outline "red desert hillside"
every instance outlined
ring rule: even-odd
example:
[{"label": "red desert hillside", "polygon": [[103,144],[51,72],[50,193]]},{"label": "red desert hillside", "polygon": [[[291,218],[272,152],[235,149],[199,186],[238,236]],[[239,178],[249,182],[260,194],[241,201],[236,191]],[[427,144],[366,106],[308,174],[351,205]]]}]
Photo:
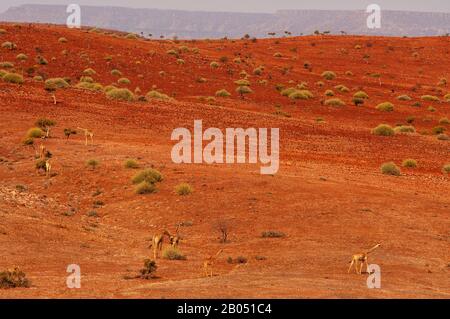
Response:
[{"label": "red desert hillside", "polygon": [[[151,41],[131,35],[95,29],[76,30],[52,25],[0,24],[0,256],[0,272],[18,266],[31,282],[28,288],[0,289],[0,298],[91,297],[157,298],[166,297],[324,297],[381,297],[450,298],[450,282],[450,142],[448,136],[450,128],[450,37],[398,38],[347,36],[312,36],[272,39]],[[203,120],[203,128],[280,128],[280,168],[275,175],[260,175],[260,164],[175,164],[171,158],[171,131],[182,126],[193,130],[194,120]],[[147,279],[137,276],[147,258],[153,259],[152,236],[166,230],[174,234],[178,224],[180,240],[177,251],[184,259],[170,261],[167,240],[156,262],[155,278]],[[370,262],[381,266],[382,289],[367,289],[367,274],[347,273],[352,255],[378,244],[382,245],[370,255]],[[162,173],[162,181],[153,180],[138,190],[131,179],[142,170],[151,168]],[[71,263],[81,266],[81,289],[67,289],[67,267]],[[213,264],[213,277],[204,277],[203,261],[222,249]],[[228,240],[222,244],[220,228],[226,228]],[[85,146],[85,134],[81,127],[94,134]],[[45,175],[45,159],[50,157],[51,171]]]}]

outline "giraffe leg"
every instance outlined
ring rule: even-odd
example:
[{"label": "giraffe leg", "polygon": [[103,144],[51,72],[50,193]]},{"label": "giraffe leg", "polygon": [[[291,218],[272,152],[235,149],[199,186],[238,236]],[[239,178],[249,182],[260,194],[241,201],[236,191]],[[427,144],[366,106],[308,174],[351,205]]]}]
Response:
[{"label": "giraffe leg", "polygon": [[350,267],[348,269],[348,273],[350,273],[350,271],[354,263],[354,259],[353,258],[350,264]]},{"label": "giraffe leg", "polygon": [[365,261],[361,261],[359,271],[360,276],[362,273],[362,269],[364,262]]}]

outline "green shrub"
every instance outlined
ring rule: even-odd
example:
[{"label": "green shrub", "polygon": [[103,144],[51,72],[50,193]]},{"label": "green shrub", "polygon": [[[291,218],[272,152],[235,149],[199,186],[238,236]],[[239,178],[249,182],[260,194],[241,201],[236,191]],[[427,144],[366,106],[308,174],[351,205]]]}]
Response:
[{"label": "green shrub", "polygon": [[282,89],[280,93],[283,96],[288,96],[292,94],[293,93],[298,91],[297,89],[293,87],[289,87],[289,88]]},{"label": "green shrub", "polygon": [[108,89],[105,93],[108,98],[116,100],[129,101],[133,101],[135,98],[133,93],[129,90],[125,88],[111,88],[113,89]]},{"label": "green shrub", "polygon": [[30,287],[31,283],[26,277],[26,274],[17,267],[12,270],[9,270],[0,272],[0,289],[9,289],[13,288],[22,287],[26,288]]},{"label": "green shrub", "polygon": [[443,134],[438,134],[437,137],[438,140],[446,141],[450,140],[450,137],[446,134],[441,133]]},{"label": "green shrub", "polygon": [[79,88],[95,91],[103,91],[103,86],[99,83],[81,82],[77,84],[76,87]]},{"label": "green shrub", "polygon": [[117,89],[117,87],[113,85],[108,85],[104,87],[103,90],[105,93],[110,91],[114,89]]},{"label": "green shrub", "polygon": [[448,174],[450,174],[450,164],[445,164],[442,169],[443,173]]},{"label": "green shrub", "polygon": [[406,122],[410,124],[414,122],[415,121],[415,117],[413,116],[409,116],[406,118]]},{"label": "green shrub", "polygon": [[330,71],[326,71],[321,74],[321,75],[324,79],[329,80],[334,80],[336,78],[336,74],[334,72]]},{"label": "green shrub", "polygon": [[381,172],[384,174],[388,175],[399,176],[400,174],[400,169],[392,162],[387,162],[389,163],[384,163],[381,167]]},{"label": "green shrub", "polygon": [[211,62],[210,65],[211,68],[218,68],[219,67],[219,63],[215,62]]},{"label": "green shrub", "polygon": [[407,95],[401,95],[397,97],[398,100],[403,101],[410,101],[411,99],[412,98]]},{"label": "green shrub", "polygon": [[138,184],[145,181],[151,184],[155,184],[157,182],[161,182],[163,178],[160,172],[154,169],[149,168],[151,169],[147,169],[143,170],[135,175],[132,179],[132,183],[134,184]]},{"label": "green shrub", "polygon": [[137,35],[132,33],[128,33],[124,38],[129,39],[134,39],[132,40],[138,39],[138,36]]},{"label": "green shrub", "polygon": [[285,234],[283,232],[275,231],[264,231],[261,236],[264,238],[280,238],[285,237]]},{"label": "green shrub", "polygon": [[222,90],[216,91],[215,95],[219,97],[228,97],[232,95],[225,89],[220,89]]},{"label": "green shrub", "polygon": [[441,118],[439,121],[439,124],[443,125],[447,125],[450,124],[450,120],[446,117],[443,117],[445,118]]},{"label": "green shrub", "polygon": [[404,167],[411,168],[416,168],[417,166],[417,161],[413,159],[406,159],[402,162],[402,166]]},{"label": "green shrub", "polygon": [[4,62],[0,62],[0,68],[2,68],[9,69],[14,67],[14,63],[6,61]]},{"label": "green shrub", "polygon": [[326,96],[330,97],[334,96],[334,92],[331,90],[326,90],[324,94]]},{"label": "green shrub", "polygon": [[94,83],[94,81],[92,77],[88,76],[84,76],[80,77],[80,82],[83,82]]},{"label": "green shrub", "polygon": [[394,105],[392,103],[388,102],[384,102],[379,104],[376,106],[376,109],[381,111],[390,112],[394,110]]},{"label": "green shrub", "polygon": [[432,128],[432,133],[435,134],[435,135],[444,133],[444,132],[446,129],[442,126],[437,126]]},{"label": "green shrub", "polygon": [[43,77],[38,75],[36,76],[34,76],[33,79],[35,82],[42,82],[43,81]]},{"label": "green shrub", "polygon": [[447,93],[444,97],[444,99],[446,102],[450,102],[450,92],[448,95]]},{"label": "green shrub", "polygon": [[395,132],[394,133],[394,129],[390,126],[386,124],[381,124],[372,130],[372,132],[374,135],[385,136],[393,136]]},{"label": "green shrub", "polygon": [[360,91],[356,92],[353,96],[356,98],[367,99],[369,99],[369,97],[366,92],[362,91]]},{"label": "green shrub", "polygon": [[401,125],[394,128],[395,133],[415,133],[416,130],[415,129],[413,126],[403,125]]},{"label": "green shrub", "polygon": [[189,184],[185,183],[181,183],[175,187],[175,191],[177,194],[182,196],[191,194],[193,190],[192,188]]},{"label": "green shrub", "polygon": [[66,43],[69,41],[64,37],[60,37],[58,40],[58,42],[62,43]]},{"label": "green shrub", "polygon": [[91,76],[96,74],[96,71],[91,68],[88,68],[84,70],[83,73],[84,75]]},{"label": "green shrub", "polygon": [[171,98],[168,95],[161,93],[155,90],[151,90],[146,94],[146,98],[149,99],[169,100]]},{"label": "green shrub", "polygon": [[235,84],[239,86],[250,86],[251,83],[248,80],[244,79],[241,79],[234,81]]},{"label": "green shrub", "polygon": [[441,100],[438,97],[430,95],[424,95],[420,97],[422,98],[421,99],[425,101],[438,102]]},{"label": "green shrub", "polygon": [[135,193],[138,194],[146,194],[155,193],[157,190],[155,184],[144,181],[143,181],[136,185],[135,189]]},{"label": "green shrub", "polygon": [[186,256],[185,256],[180,252],[178,248],[173,247],[169,247],[163,250],[162,256],[164,259],[173,260],[186,260]]},{"label": "green shrub", "polygon": [[21,53],[17,55],[16,58],[16,59],[20,61],[24,61],[28,59],[28,56],[25,54]]},{"label": "green shrub", "polygon": [[236,89],[236,91],[239,95],[240,93],[241,98],[243,98],[245,94],[249,94],[254,92],[247,86],[238,86]]},{"label": "green shrub", "polygon": [[69,83],[62,78],[49,78],[51,79],[47,79],[44,84],[46,90],[50,90],[51,91],[62,88],[66,88],[69,87]]},{"label": "green shrub", "polygon": [[356,106],[364,104],[365,100],[364,98],[353,97],[352,100],[352,101],[354,104]]},{"label": "green shrub", "polygon": [[6,42],[3,42],[1,46],[3,47],[1,48],[3,48],[11,50],[15,49],[17,47],[14,43],[9,41],[4,41]]},{"label": "green shrub", "polygon": [[339,85],[335,86],[335,89],[342,93],[346,93],[350,91],[346,86],[342,85]]},{"label": "green shrub", "polygon": [[98,160],[94,159],[90,159],[86,161],[86,165],[90,167],[92,167],[90,168],[94,170],[99,164],[100,164]]},{"label": "green shrub", "polygon": [[41,138],[44,134],[43,130],[41,128],[35,127],[34,128],[30,128],[27,132],[26,136],[29,138]]},{"label": "green shrub", "polygon": [[17,84],[22,84],[24,83],[24,79],[23,79],[22,75],[14,73],[7,73],[2,77],[5,82]]},{"label": "green shrub", "polygon": [[139,168],[139,165],[137,161],[133,159],[129,159],[127,160],[126,160],[124,164],[125,168],[135,169]]},{"label": "green shrub", "polygon": [[114,70],[111,70],[111,75],[117,76],[121,76],[122,74],[122,72],[116,69],[112,69]]},{"label": "green shrub", "polygon": [[288,97],[295,100],[298,99],[304,99],[306,100],[314,97],[312,93],[308,90],[297,90],[293,92],[288,96]]},{"label": "green shrub", "polygon": [[273,56],[278,58],[282,57],[282,54],[278,52],[277,52],[273,54]]},{"label": "green shrub", "polygon": [[263,70],[261,67],[257,67],[259,68],[255,68],[253,71],[253,74],[259,76],[262,74]]},{"label": "green shrub", "polygon": [[324,103],[324,105],[331,106],[344,106],[345,104],[346,103],[341,100],[342,99],[336,98],[330,98],[332,99],[327,99]]},{"label": "green shrub", "polygon": [[127,85],[131,83],[131,81],[127,78],[121,77],[123,78],[119,78],[117,81],[117,83],[124,85]]}]

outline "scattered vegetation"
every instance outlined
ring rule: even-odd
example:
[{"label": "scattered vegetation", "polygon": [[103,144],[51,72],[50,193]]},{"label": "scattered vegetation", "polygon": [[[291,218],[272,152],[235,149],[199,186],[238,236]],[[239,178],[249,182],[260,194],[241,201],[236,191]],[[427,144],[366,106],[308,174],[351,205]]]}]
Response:
[{"label": "scattered vegetation", "polygon": [[337,77],[335,73],[331,71],[326,71],[321,74],[321,75],[324,79],[329,80],[333,80]]},{"label": "scattered vegetation", "polygon": [[402,166],[408,168],[416,168],[417,166],[417,161],[413,159],[406,159],[402,162]]},{"label": "scattered vegetation", "polygon": [[127,159],[124,163],[125,168],[134,169],[140,168],[139,167],[139,165],[137,161],[133,159]]},{"label": "scattered vegetation", "polygon": [[152,260],[148,259],[145,259],[143,268],[140,270],[140,274],[139,277],[146,280],[151,279],[155,277],[154,273],[156,272],[157,268],[156,262]]},{"label": "scattered vegetation", "polygon": [[191,194],[193,191],[192,187],[187,183],[181,183],[175,187],[175,192],[179,195],[183,196]]},{"label": "scattered vegetation", "polygon": [[333,98],[325,100],[324,105],[331,106],[345,106],[345,102],[338,98]]},{"label": "scattered vegetation", "polygon": [[275,231],[265,231],[260,235],[264,238],[278,238],[285,237],[285,234],[283,232]]},{"label": "scattered vegetation", "polygon": [[416,130],[415,129],[413,126],[403,125],[401,125],[394,128],[395,133],[415,133]]},{"label": "scattered vegetation", "polygon": [[17,267],[13,269],[0,272],[0,289],[8,289],[20,287],[24,287],[26,288],[30,287],[31,283],[26,277],[26,274]]},{"label": "scattered vegetation", "polygon": [[372,132],[374,135],[383,136],[392,136],[395,134],[394,129],[390,126],[386,124],[381,124],[372,130]]},{"label": "scattered vegetation", "polygon": [[394,105],[392,103],[388,102],[384,102],[379,104],[376,106],[376,109],[381,111],[390,112],[394,110]]},{"label": "scattered vegetation", "polygon": [[128,101],[132,101],[135,99],[134,95],[129,89],[123,88],[112,88],[107,90],[106,92],[106,96],[111,99],[117,100]]},{"label": "scattered vegetation", "polygon": [[16,84],[23,84],[24,82],[23,76],[19,74],[15,73],[7,73],[2,77],[5,82]]},{"label": "scattered vegetation", "polygon": [[173,247],[169,247],[165,249],[164,248],[162,255],[162,256],[164,259],[173,260],[186,260],[186,256],[182,254],[178,248]]},{"label": "scattered vegetation", "polygon": [[61,78],[49,78],[51,79],[47,79],[44,84],[45,89],[49,91],[53,91],[57,89],[65,88],[69,87],[69,84],[65,79]]},{"label": "scattered vegetation", "polygon": [[396,164],[392,162],[389,162],[387,163],[382,164],[381,168],[381,172],[384,174],[388,175],[399,176],[400,174],[400,170]]},{"label": "scattered vegetation", "polygon": [[221,90],[216,91],[215,95],[218,97],[228,97],[232,95],[225,89],[221,89]]}]

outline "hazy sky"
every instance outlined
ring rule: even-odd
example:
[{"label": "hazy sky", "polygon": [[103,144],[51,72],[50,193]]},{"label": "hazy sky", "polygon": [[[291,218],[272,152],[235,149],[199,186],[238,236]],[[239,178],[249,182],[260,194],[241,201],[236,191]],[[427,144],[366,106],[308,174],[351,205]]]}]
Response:
[{"label": "hazy sky", "polygon": [[421,11],[450,12],[450,0],[347,0],[66,0],[1,0],[0,7],[0,12],[4,11],[9,7],[27,3],[30,4],[62,4],[77,3],[81,5],[117,6],[130,7],[136,7],[189,10],[216,11],[260,12],[273,12],[279,9],[331,9],[335,10],[356,9],[362,9],[366,8],[368,4],[375,3],[380,5],[382,9],[393,10]]}]

